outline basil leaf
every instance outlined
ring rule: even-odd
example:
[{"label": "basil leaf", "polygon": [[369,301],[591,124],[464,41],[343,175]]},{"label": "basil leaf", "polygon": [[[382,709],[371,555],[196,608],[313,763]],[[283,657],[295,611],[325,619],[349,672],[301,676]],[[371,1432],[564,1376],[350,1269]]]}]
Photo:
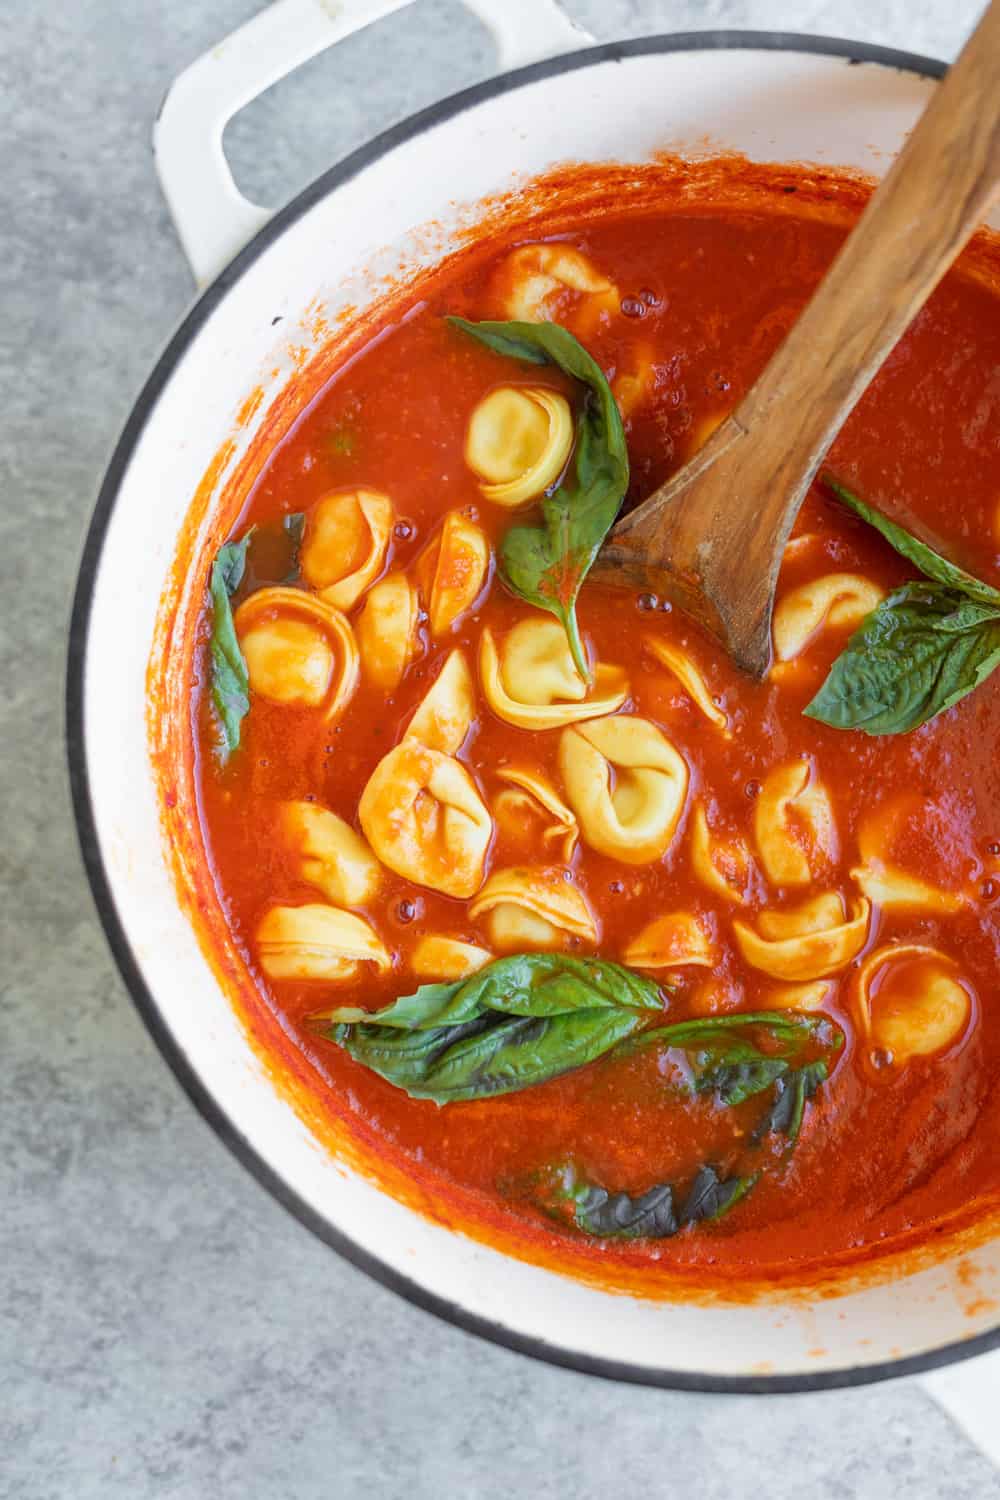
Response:
[{"label": "basil leaf", "polygon": [[301,576],[300,553],[306,518],[305,513],[289,513],[283,519],[282,526],[289,540],[291,552],[289,568],[282,582],[286,585],[299,582]]},{"label": "basil leaf", "polygon": [[715,1093],[719,1105],[732,1108],[770,1087],[788,1070],[789,1063],[781,1057],[769,1057],[744,1043],[739,1042],[732,1046],[703,1049],[694,1058],[695,1078],[694,1087],[697,1094]]},{"label": "basil leaf", "polygon": [[552,364],[585,386],[584,398],[577,417],[575,447],[569,472],[553,493],[541,500],[542,524],[512,526],[500,545],[498,566],[501,578],[516,595],[556,616],[564,626],[576,666],[587,682],[591,674],[580,638],[575,609],[579,589],[619,511],[629,483],[628,455],[621,418],[608,382],[597,363],[568,331],[555,323],[477,322],[450,316],[449,323],[500,354],[533,365]]},{"label": "basil leaf", "polygon": [[926,577],[988,605],[1000,606],[1000,591],[980,580],[946,559],[929,546],[867,504],[830,476],[824,475],[822,481],[838,498],[845,505],[879,532],[899,554],[913,563]]},{"label": "basil leaf", "polygon": [[705,1220],[717,1220],[750,1192],[759,1179],[759,1172],[725,1179],[721,1178],[713,1167],[705,1165],[698,1172],[680,1213],[680,1223],[684,1225]]},{"label": "basil leaf", "polygon": [[[691,1072],[690,1084],[696,1094],[714,1093],[720,1106],[733,1107],[766,1090],[788,1071],[788,1058],[800,1049],[805,1040],[829,1026],[826,1018],[789,1011],[722,1015],[677,1023],[643,1032],[637,1040],[637,1045],[659,1044],[686,1053]],[[747,1029],[764,1030],[774,1047],[770,1053],[763,1052],[740,1034]]]},{"label": "basil leaf", "polygon": [[586,1185],[577,1190],[575,1217],[575,1225],[588,1235],[604,1238],[666,1238],[676,1233],[679,1226],[673,1204],[673,1187],[669,1184],[661,1184],[634,1198],[624,1192],[610,1193],[600,1186]]},{"label": "basil leaf", "polygon": [[803,1120],[805,1105],[828,1078],[829,1072],[826,1061],[821,1059],[793,1071],[778,1080],[775,1087],[775,1099],[771,1108],[758,1125],[751,1139],[752,1143],[758,1144],[771,1134],[783,1134],[792,1146],[797,1141]]},{"label": "basil leaf", "polygon": [[462,982],[424,986],[375,1014],[344,1007],[331,1013],[332,1028],[324,1033],[359,1061],[414,1097],[431,1099],[438,1103],[481,1098],[534,1086],[597,1059],[644,1024],[644,1012],[662,1009],[662,994],[656,985],[615,964],[540,952],[498,960]]},{"label": "basil leaf", "polygon": [[832,667],[822,687],[803,712],[808,716],[838,729],[859,729],[871,735],[902,733],[918,727],[966,696],[1000,666],[1000,591],[953,564],[897,524],[885,518],[832,478],[824,475],[824,482],[848,508],[875,528],[904,557],[916,565],[929,581],[910,582],[895,591],[862,623]]},{"label": "basil leaf", "polygon": [[787,1055],[810,1036],[828,1031],[831,1024],[826,1017],[789,1010],[733,1013],[681,1021],[645,1031],[640,1040],[640,1045],[657,1044],[689,1050],[702,1045],[735,1045],[740,1041],[739,1032],[747,1028],[762,1028],[779,1046],[779,1055]]},{"label": "basil leaf", "polygon": [[917,728],[970,693],[1000,665],[1000,594],[992,605],[940,583],[917,581],[903,585],[878,606],[851,638],[804,714],[839,729],[859,729],[871,735],[902,733]]},{"label": "basil leaf", "polygon": [[655,1185],[640,1195],[632,1196],[625,1192],[610,1192],[601,1186],[576,1180],[572,1171],[559,1196],[575,1204],[573,1222],[578,1229],[590,1236],[608,1239],[669,1238],[686,1225],[720,1218],[756,1185],[760,1172],[722,1179],[713,1167],[705,1165],[698,1170],[679,1212],[675,1208],[675,1188],[669,1183]]},{"label": "basil leaf", "polygon": [[212,606],[212,630],[209,644],[211,671],[211,693],[221,729],[221,750],[225,758],[239,746],[242,720],[249,710],[249,681],[247,667],[236,634],[230,600],[242,581],[251,531],[238,542],[227,543],[219,550],[212,567],[209,586]]}]

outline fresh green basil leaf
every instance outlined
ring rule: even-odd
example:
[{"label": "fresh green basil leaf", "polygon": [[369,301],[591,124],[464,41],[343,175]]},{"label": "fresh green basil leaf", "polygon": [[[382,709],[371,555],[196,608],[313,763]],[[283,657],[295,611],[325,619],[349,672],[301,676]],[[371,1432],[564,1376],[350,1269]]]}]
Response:
[{"label": "fresh green basil leaf", "polygon": [[242,581],[251,531],[239,541],[228,543],[219,550],[212,567],[209,586],[212,606],[212,628],[209,646],[211,670],[211,693],[221,729],[221,751],[226,757],[239,746],[242,720],[249,710],[249,681],[247,667],[236,634],[230,600]]},{"label": "fresh green basil leaf", "polygon": [[916,581],[903,585],[878,606],[851,638],[816,695],[803,712],[808,716],[838,729],[859,729],[873,736],[913,730],[960,700],[985,680],[1000,663],[1000,594],[992,605],[939,583]]},{"label": "fresh green basil leaf", "polygon": [[772,1134],[783,1134],[792,1146],[797,1141],[803,1120],[805,1106],[830,1075],[826,1060],[819,1059],[780,1078],[775,1085],[775,1099],[771,1108],[758,1125],[751,1139],[756,1145]]},{"label": "fresh green basil leaf", "polygon": [[980,580],[946,559],[929,546],[867,504],[830,476],[824,474],[822,483],[838,497],[841,502],[878,531],[900,555],[913,563],[928,578],[951,589],[957,590],[980,603],[1000,607],[1000,591]]},{"label": "fresh green basil leaf", "polygon": [[471,322],[452,316],[449,323],[500,354],[532,365],[552,364],[584,386],[584,396],[577,415],[575,449],[566,478],[541,502],[542,524],[511,526],[501,543],[498,564],[501,578],[516,595],[556,616],[563,623],[575,662],[582,676],[589,681],[590,672],[579,634],[575,606],[580,587],[618,513],[629,483],[628,454],[620,415],[606,377],[591,356],[567,330],[554,323]]},{"label": "fresh green basil leaf", "polygon": [[807,1037],[834,1032],[831,1024],[825,1016],[809,1014],[792,1010],[737,1012],[682,1021],[644,1031],[639,1044],[644,1047],[653,1044],[689,1050],[702,1046],[732,1046],[741,1040],[739,1033],[744,1029],[761,1028],[778,1046],[778,1055],[790,1055]]},{"label": "fresh green basil leaf", "polygon": [[413,1097],[433,1100],[439,1104],[487,1097],[526,1089],[593,1062],[635,1031],[642,1021],[641,1012],[601,1008],[550,1016],[504,1015],[496,1011],[462,1025],[411,1032],[394,1032],[380,1027],[357,1024],[340,1028],[331,1035],[356,1059]]},{"label": "fresh green basil leaf", "polygon": [[481,1098],[534,1086],[598,1059],[644,1024],[646,1012],[662,1009],[662,994],[656,985],[613,963],[539,952],[497,960],[469,978],[451,985],[426,985],[375,1014],[348,1007],[331,1013],[332,1028],[324,1033],[357,1060],[414,1097],[432,1099],[439,1103]]},{"label": "fresh green basil leaf", "polygon": [[[713,1016],[675,1023],[642,1031],[630,1046],[643,1049],[653,1045],[684,1052],[688,1086],[697,1094],[714,1093],[721,1107],[732,1107],[770,1088],[789,1068],[789,1060],[812,1037],[836,1048],[842,1044],[842,1036],[827,1018],[793,1011],[774,1011]],[[762,1051],[742,1034],[749,1030],[763,1031],[770,1044],[770,1051]]]},{"label": "fresh green basil leaf", "polygon": [[744,1176],[721,1178],[713,1167],[705,1165],[698,1172],[678,1217],[682,1225],[719,1219],[751,1191],[759,1179],[761,1173],[757,1172]]},{"label": "fresh green basil leaf", "polygon": [[738,1043],[734,1046],[703,1049],[696,1054],[693,1063],[695,1074],[694,1087],[697,1094],[713,1093],[722,1107],[733,1107],[771,1087],[788,1069],[789,1063],[783,1058],[766,1056],[745,1043]]}]

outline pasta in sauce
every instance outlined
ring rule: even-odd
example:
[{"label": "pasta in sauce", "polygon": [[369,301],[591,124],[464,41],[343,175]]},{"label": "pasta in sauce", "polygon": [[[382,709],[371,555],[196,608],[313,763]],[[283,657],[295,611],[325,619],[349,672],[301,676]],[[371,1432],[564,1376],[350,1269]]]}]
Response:
[{"label": "pasta in sauce", "polygon": [[[774,668],[765,682],[748,681],[686,617],[657,599],[584,585],[576,608],[589,682],[558,615],[505,587],[501,559],[508,529],[531,522],[580,458],[581,387],[554,363],[520,364],[462,334],[445,317],[560,323],[601,366],[624,417],[633,504],[691,455],[749,386],[832,258],[844,230],[808,216],[674,207],[671,213],[590,221],[556,243],[501,241],[445,266],[406,319],[396,318],[326,389],[270,458],[233,535],[267,547],[292,516],[303,517],[295,567],[232,588],[234,628],[250,682],[238,748],[223,758],[210,694],[198,699],[201,816],[220,891],[264,993],[336,1097],[415,1175],[446,1180],[526,1232],[563,1235],[662,1267],[818,1264],[883,1247],[1000,1201],[1000,994],[1000,682],[993,680],[913,732],[875,737],[836,729],[802,715],[851,635],[914,570],[818,485],[808,496],[786,555],[774,625]],[[1000,298],[960,269],[948,277],[837,441],[830,467],[881,510],[926,534],[986,584],[998,585]],[[365,1021],[423,985],[453,986],[465,1030],[419,1062],[425,1094],[398,1085],[403,1045],[424,1045],[404,1016],[376,1047]],[[664,1182],[675,1184],[670,1232],[646,1233],[637,1200]],[[566,1053],[537,1081],[525,1048],[557,1045]],[[573,985],[588,987],[586,1040],[565,1008]],[[781,1137],[765,1165],[739,1166],[750,1142]],[[538,955],[527,992],[517,989],[524,955]],[[615,984],[632,985],[624,1011],[606,998]],[[490,1039],[474,1069],[462,1057]]]}]

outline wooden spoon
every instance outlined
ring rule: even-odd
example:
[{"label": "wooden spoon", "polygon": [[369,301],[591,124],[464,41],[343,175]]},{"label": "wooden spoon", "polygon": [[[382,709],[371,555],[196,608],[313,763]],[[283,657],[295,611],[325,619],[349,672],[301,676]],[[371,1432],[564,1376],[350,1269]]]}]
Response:
[{"label": "wooden spoon", "polygon": [[760,678],[769,668],[771,621],[777,577],[791,527],[826,450],[889,353],[985,215],[1000,186],[1000,0],[995,0],[947,75],[813,297],[752,389],[688,464],[615,526],[591,574],[597,581],[647,589],[672,599],[723,642],[739,666]]}]

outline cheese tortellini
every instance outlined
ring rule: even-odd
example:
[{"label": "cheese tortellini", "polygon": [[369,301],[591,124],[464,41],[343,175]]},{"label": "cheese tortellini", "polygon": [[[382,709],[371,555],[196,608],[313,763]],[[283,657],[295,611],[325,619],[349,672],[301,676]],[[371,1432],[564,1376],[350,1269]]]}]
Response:
[{"label": "cheese tortellini", "polygon": [[454,981],[468,977],[492,961],[493,953],[477,945],[441,934],[426,934],[419,939],[412,952],[410,966],[413,973],[423,981]]},{"label": "cheese tortellini", "polygon": [[415,572],[418,585],[426,606],[431,637],[437,638],[446,633],[475,603],[487,579],[491,556],[489,543],[483,531],[459,511],[451,511],[446,516],[439,531],[424,550],[417,562]]},{"label": "cheese tortellini", "polygon": [[704,806],[699,802],[694,808],[691,820],[691,864],[695,875],[708,890],[727,901],[740,904],[745,902],[752,871],[750,856],[745,842],[739,838],[723,840],[712,836]]},{"label": "cheese tortellini", "polygon": [[642,718],[620,715],[565,728],[559,742],[559,766],[569,802],[577,815],[585,842],[603,854],[630,864],[644,864],[661,858],[672,841],[685,806],[689,779],[686,761],[655,725]]},{"label": "cheese tortellini", "polygon": [[870,903],[863,898],[854,902],[848,914],[843,899],[838,893],[830,892],[813,897],[798,907],[767,910],[759,915],[757,932],[746,922],[734,918],[733,929],[740,951],[748,964],[776,979],[798,983],[815,981],[833,975],[847,966],[861,951],[867,940],[871,910]]},{"label": "cheese tortellini", "polygon": [[773,619],[773,637],[775,653],[779,661],[785,662],[797,657],[825,624],[836,627],[855,627],[877,608],[885,596],[882,589],[861,575],[846,573],[835,573],[822,576],[789,591],[777,602]]},{"label": "cheese tortellini", "polygon": [[358,808],[362,828],[373,851],[388,868],[415,883],[457,898],[469,898],[479,889],[493,829],[492,819],[469,772],[457,760],[416,740],[406,738],[379,762],[363,791]]},{"label": "cheese tortellini", "polygon": [[414,589],[404,572],[393,572],[370,588],[356,625],[358,645],[365,674],[375,686],[391,693],[397,688],[407,667],[417,652],[418,600]]},{"label": "cheese tortellini", "polygon": [[652,346],[644,343],[634,350],[629,365],[617,371],[611,383],[611,388],[623,422],[627,420],[653,390],[655,378],[655,353]]},{"label": "cheese tortellini", "polygon": [[756,800],[754,812],[755,840],[766,875],[772,884],[779,887],[804,886],[823,873],[837,857],[838,843],[832,804],[824,786],[815,776],[809,760],[803,759],[777,768],[766,777]]},{"label": "cheese tortellini", "polygon": [[369,923],[356,914],[318,903],[295,906],[273,906],[266,912],[257,929],[256,942],[261,967],[270,978],[336,982],[355,978],[362,963],[371,963],[379,973],[388,971],[393,961]]},{"label": "cheese tortellini", "polygon": [[701,672],[688,653],[662,637],[648,635],[644,641],[645,648],[671,672],[706,719],[729,738],[728,718],[715,702]]},{"label": "cheese tortellini", "polygon": [[508,632],[498,647],[490,629],[483,629],[480,642],[479,670],[484,694],[492,711],[501,719],[522,729],[554,729],[577,721],[601,717],[620,708],[628,695],[628,681],[621,668],[598,663],[590,696],[586,684],[574,664],[564,628],[559,622],[535,616],[521,621]]},{"label": "cheese tortellini", "polygon": [[711,967],[718,962],[718,953],[712,940],[698,916],[685,910],[665,914],[649,924],[627,945],[623,961],[629,967],[653,970],[672,967],[689,966]]},{"label": "cheese tortellini", "polygon": [[527,818],[529,828],[532,821],[541,820],[544,825],[541,835],[541,843],[551,845],[554,852],[567,862],[571,859],[579,839],[579,827],[574,814],[543,775],[531,770],[507,767],[497,770],[497,778],[508,784],[495,798],[493,804],[494,815],[499,825],[523,833]]},{"label": "cheese tortellini", "polygon": [[405,738],[416,740],[447,755],[454,755],[460,748],[468,734],[475,716],[475,689],[472,674],[463,651],[456,649],[450,653],[439,675],[421,702],[409,724]]},{"label": "cheese tortellini", "polygon": [[303,880],[321,890],[328,900],[338,906],[353,907],[364,905],[374,897],[381,882],[381,867],[363,839],[346,821],[330,810],[315,803],[300,800],[283,803],[281,810],[283,830],[289,842],[301,857],[300,872]]},{"label": "cheese tortellini", "polygon": [[322,709],[328,721],[337,717],[353,696],[359,679],[358,647],[346,616],[325,601],[294,588],[277,587],[261,589],[248,597],[235,612],[234,623],[246,664],[251,692],[284,705]]},{"label": "cheese tortellini", "polygon": [[817,1011],[823,1009],[833,993],[834,984],[826,979],[781,985],[765,993],[758,999],[762,1009],[778,1010],[789,1009],[799,1011]]},{"label": "cheese tortellini", "polygon": [[393,507],[388,497],[380,492],[358,489],[332,493],[321,499],[308,515],[300,554],[302,574],[307,581],[329,603],[339,609],[350,611],[384,566],[393,523]]},{"label": "cheese tortellini", "polygon": [[616,312],[619,302],[618,293],[613,283],[582,253],[564,244],[533,243],[520,246],[509,255],[502,269],[504,316],[510,320],[536,322],[553,320],[559,298],[568,291],[579,294],[586,316],[585,321],[594,321],[604,312]]},{"label": "cheese tortellini", "polygon": [[914,794],[891,800],[862,820],[857,839],[862,863],[851,871],[852,877],[872,902],[885,909],[923,911],[950,914],[961,910],[966,903],[963,893],[943,889],[907,872],[889,859],[901,825],[910,811],[919,806],[920,799]]},{"label": "cheese tortellini", "polygon": [[882,946],[869,955],[857,974],[856,995],[861,1028],[873,1047],[882,1053],[882,1062],[897,1066],[906,1064],[911,1058],[930,1056],[943,1051],[958,1041],[968,1028],[972,1010],[971,994],[959,977],[955,963],[933,947],[914,943]]},{"label": "cheese tortellini", "polygon": [[528,503],[549,489],[560,478],[572,450],[574,438],[573,417],[567,400],[555,391],[527,386],[501,386],[490,392],[477,406],[469,419],[465,449],[466,462],[479,478],[481,492],[486,500],[508,509]]},{"label": "cheese tortellini", "polygon": [[503,952],[516,952],[565,947],[574,938],[595,945],[599,936],[597,922],[583,894],[566,876],[567,872],[559,867],[511,867],[493,872],[469,908],[469,914],[474,920],[484,916],[489,939],[494,948]]}]

